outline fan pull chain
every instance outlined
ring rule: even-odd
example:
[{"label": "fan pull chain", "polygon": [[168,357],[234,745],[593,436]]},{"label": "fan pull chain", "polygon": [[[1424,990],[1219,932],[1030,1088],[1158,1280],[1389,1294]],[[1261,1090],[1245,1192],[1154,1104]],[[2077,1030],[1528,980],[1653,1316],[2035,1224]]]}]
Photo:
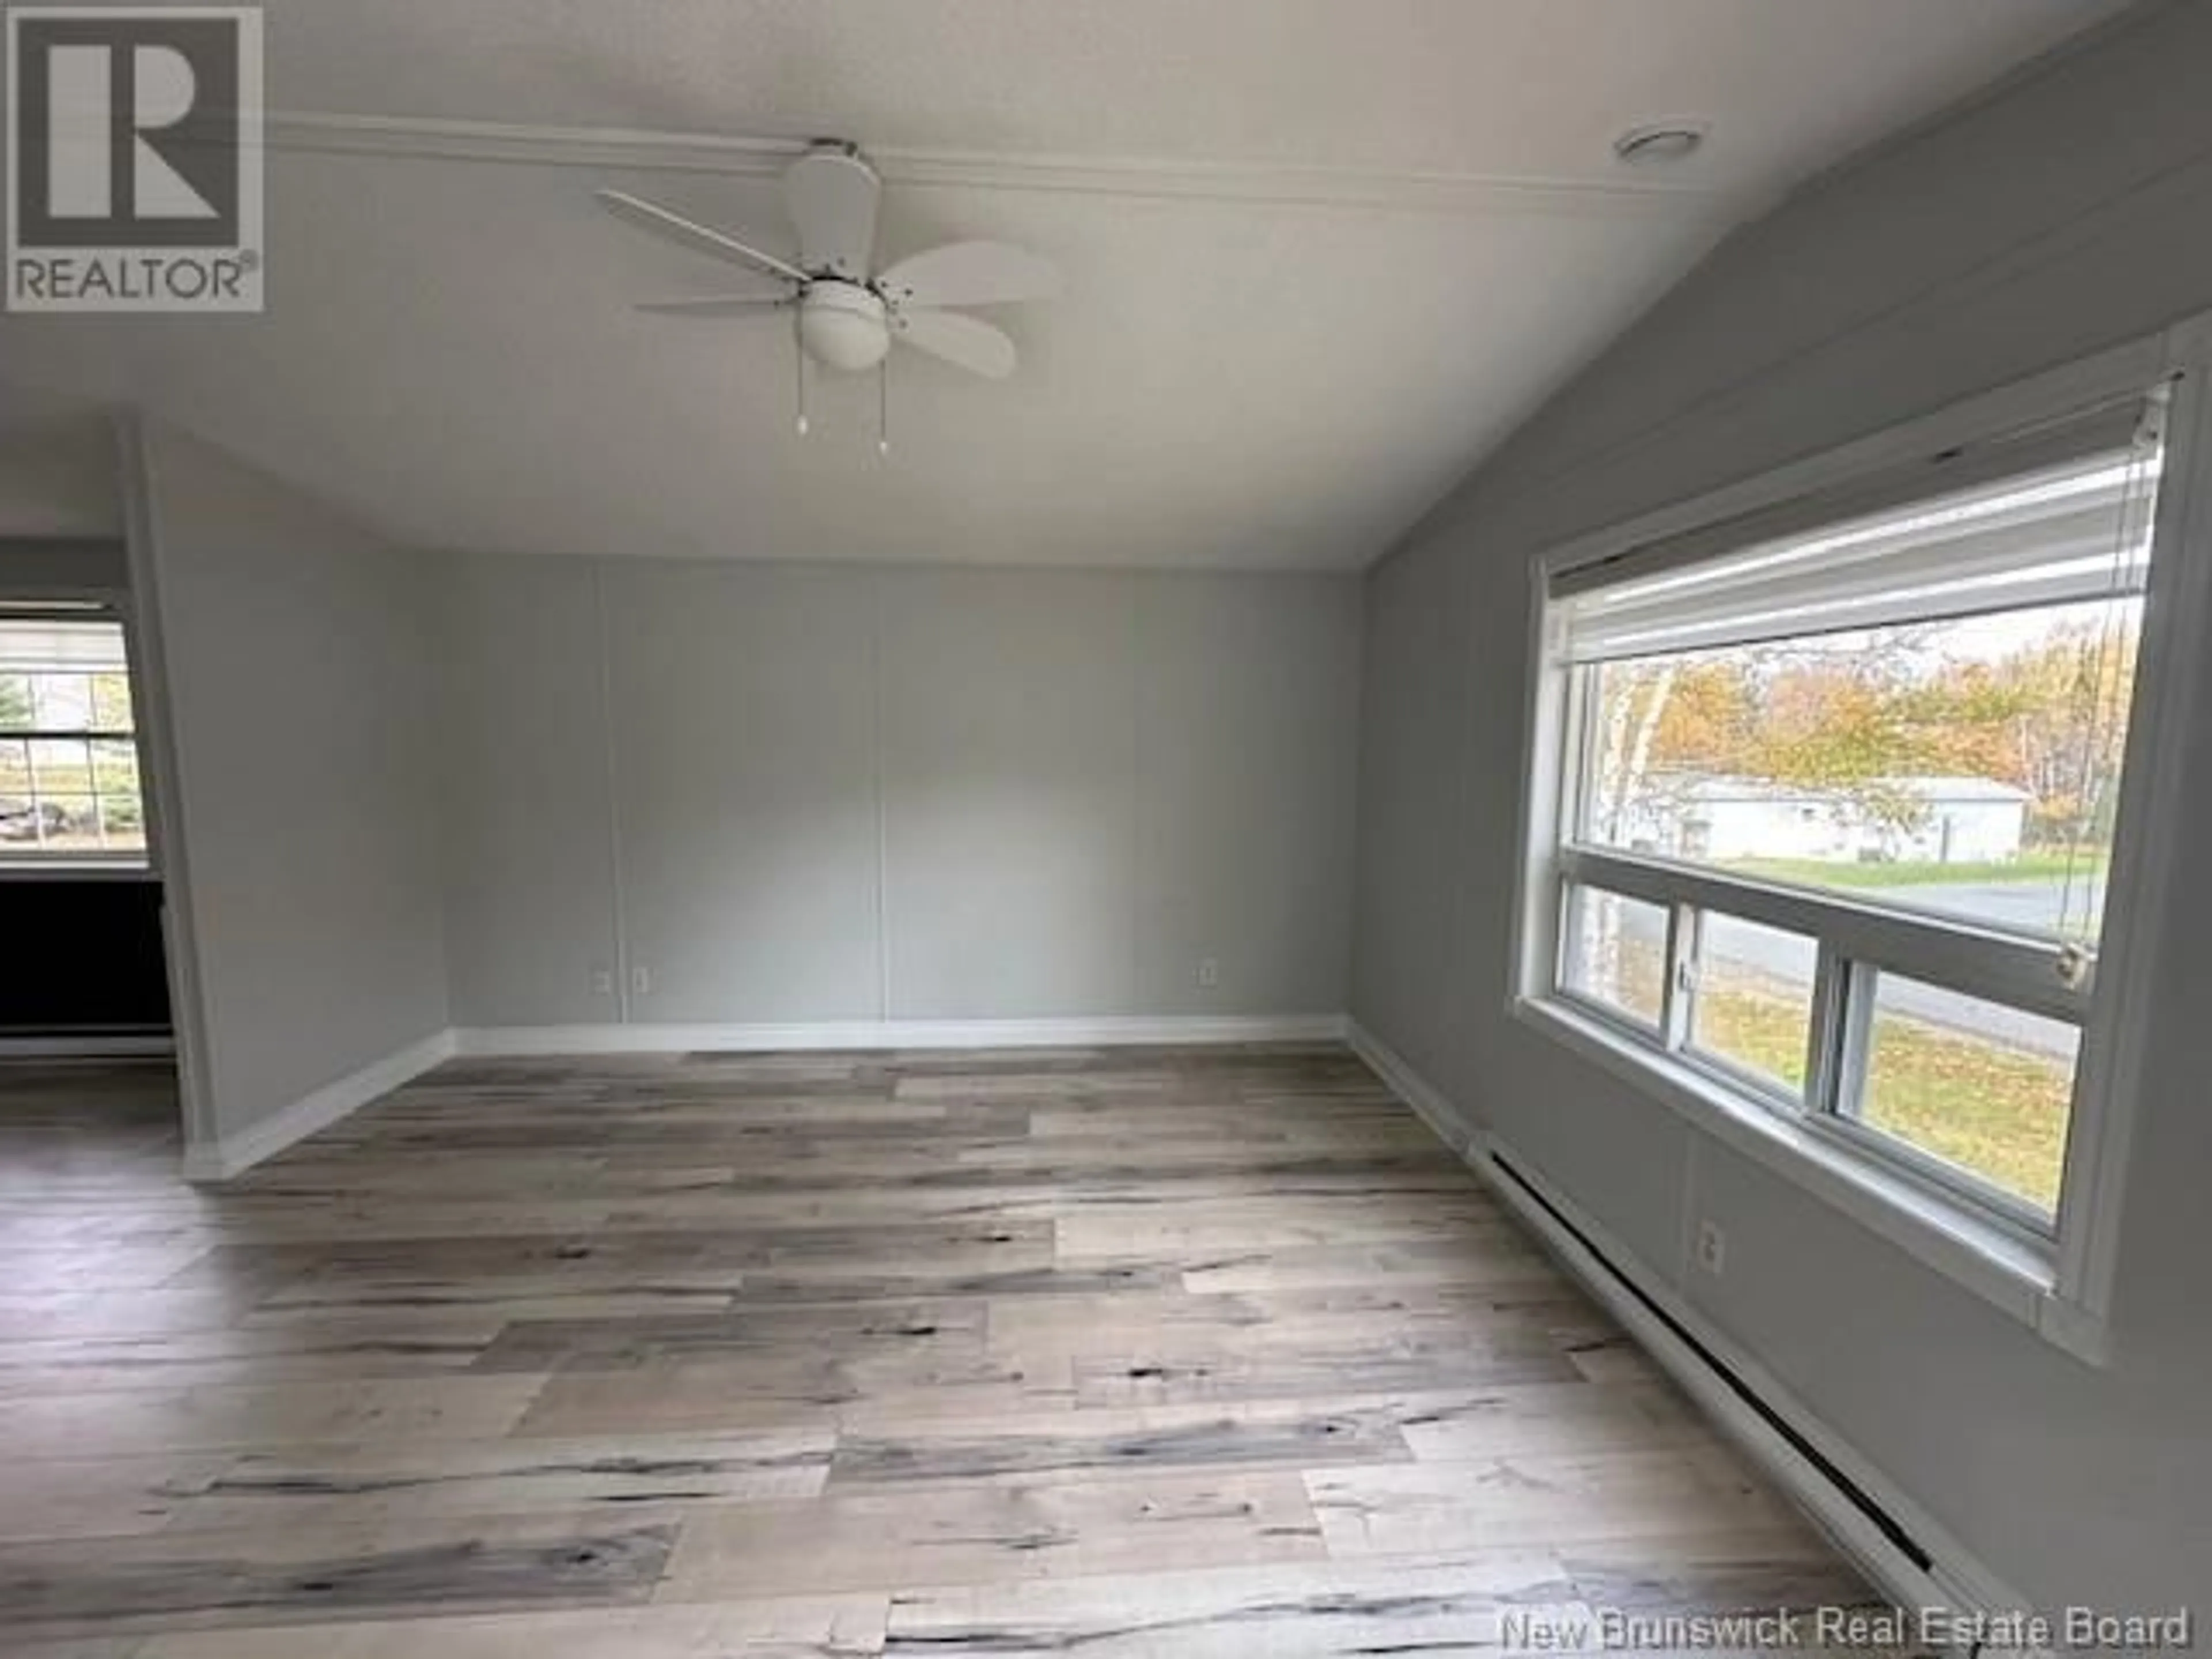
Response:
[{"label": "fan pull chain", "polygon": [[806,396],[805,355],[799,309],[795,306],[793,311],[797,413],[796,429],[800,437],[806,435],[809,430]]},{"label": "fan pull chain", "polygon": [[878,363],[878,448],[879,455],[888,456],[890,447],[888,419],[888,356]]}]

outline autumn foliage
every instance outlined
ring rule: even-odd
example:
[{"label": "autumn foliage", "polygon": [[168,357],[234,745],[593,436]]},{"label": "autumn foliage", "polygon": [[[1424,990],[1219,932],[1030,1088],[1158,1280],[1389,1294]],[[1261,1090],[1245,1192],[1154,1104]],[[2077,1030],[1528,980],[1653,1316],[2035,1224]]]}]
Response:
[{"label": "autumn foliage", "polygon": [[1957,652],[1954,626],[1901,628],[1608,664],[1600,674],[1596,811],[1663,795],[1674,782],[1731,775],[1847,796],[1874,814],[1906,823],[1918,803],[1889,781],[1919,775],[1974,776],[2016,786],[2032,795],[2027,839],[2041,845],[2108,842],[2140,633],[2135,605],[2063,606],[2027,641],[1991,656]]}]

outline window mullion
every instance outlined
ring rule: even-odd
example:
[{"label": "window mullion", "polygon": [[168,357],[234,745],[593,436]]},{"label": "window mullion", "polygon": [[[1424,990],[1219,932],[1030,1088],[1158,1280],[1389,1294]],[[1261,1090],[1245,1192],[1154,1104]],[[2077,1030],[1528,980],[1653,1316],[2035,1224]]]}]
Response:
[{"label": "window mullion", "polygon": [[1698,910],[1686,904],[1678,903],[1670,907],[1662,998],[1662,1037],[1668,1050],[1679,1052],[1687,1045],[1692,1024],[1698,967],[1700,921]]},{"label": "window mullion", "polygon": [[1816,971],[1806,1097],[1808,1109],[1814,1114],[1832,1116],[1851,1115],[1863,1081],[1872,1004],[1867,969],[1848,959],[1831,941],[1821,941]]}]

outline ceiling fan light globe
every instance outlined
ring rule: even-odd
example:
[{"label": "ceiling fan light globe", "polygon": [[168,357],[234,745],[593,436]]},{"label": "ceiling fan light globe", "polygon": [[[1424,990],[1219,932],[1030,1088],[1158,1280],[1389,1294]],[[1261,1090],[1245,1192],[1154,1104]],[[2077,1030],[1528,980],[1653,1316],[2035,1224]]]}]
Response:
[{"label": "ceiling fan light globe", "polygon": [[809,288],[801,304],[799,334],[808,355],[823,367],[844,372],[856,372],[872,368],[883,360],[890,347],[890,335],[882,301],[860,285],[834,281],[817,281]]}]

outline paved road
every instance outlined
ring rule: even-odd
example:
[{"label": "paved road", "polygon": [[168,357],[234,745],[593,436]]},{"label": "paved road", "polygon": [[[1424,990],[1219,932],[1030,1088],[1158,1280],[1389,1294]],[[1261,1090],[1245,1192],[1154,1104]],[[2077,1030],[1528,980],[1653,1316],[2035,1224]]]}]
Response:
[{"label": "paved road", "polygon": [[[2071,1056],[2073,1030],[2038,1017],[1972,1001],[1936,988],[1892,980],[1884,990],[1882,1006],[1942,1025],[2042,1053]],[[1867,890],[1881,897],[1906,899],[1915,906],[2014,927],[2053,928],[2061,912],[2064,885],[2057,879],[2014,883],[1932,884],[1893,889]],[[1717,915],[1709,924],[1705,940],[1708,969],[1739,967],[1810,991],[1815,954],[1810,942]],[[1653,920],[1639,908],[1624,913],[1624,932],[1628,937],[1661,944]],[[2084,902],[2077,890],[2069,914],[2079,916]]]},{"label": "paved road", "polygon": [[1911,885],[1869,891],[1869,896],[1918,907],[1966,915],[1998,925],[2057,932],[2063,920],[2076,922],[2102,907],[2104,877],[2085,874],[2076,879],[2069,903],[2064,882],[2056,879]]}]

